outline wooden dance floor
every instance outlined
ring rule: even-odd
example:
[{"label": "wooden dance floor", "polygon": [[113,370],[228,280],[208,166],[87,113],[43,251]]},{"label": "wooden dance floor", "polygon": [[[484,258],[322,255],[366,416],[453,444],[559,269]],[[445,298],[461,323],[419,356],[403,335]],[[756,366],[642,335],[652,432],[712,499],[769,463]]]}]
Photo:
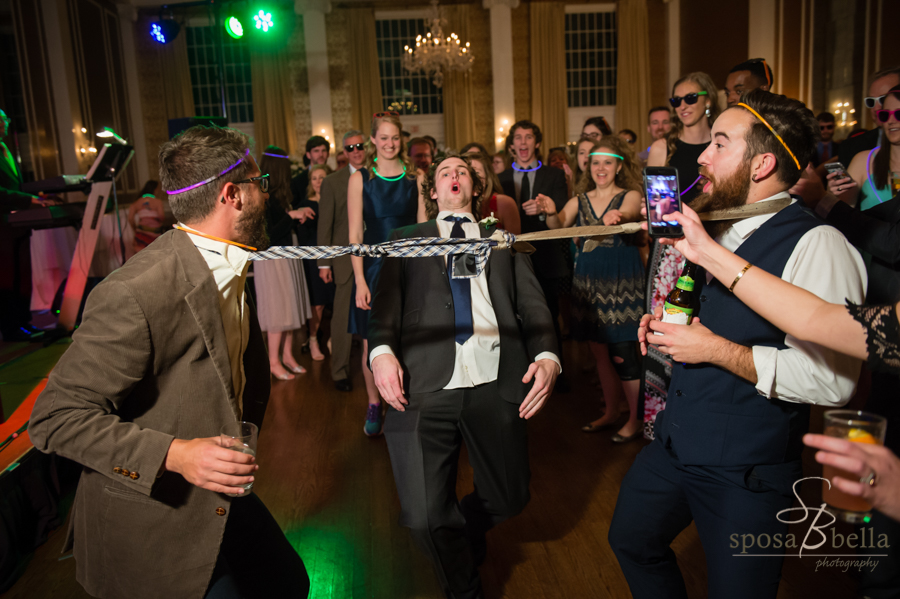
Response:
[{"label": "wooden dance floor", "polygon": [[[304,560],[312,581],[311,598],[438,599],[442,596],[430,566],[398,523],[399,506],[384,438],[366,438],[362,432],[366,403],[357,349],[354,353],[354,391],[348,394],[334,391],[327,361],[315,363],[305,354],[300,361],[310,371],[289,382],[275,382],[258,451],[259,471],[255,488]],[[487,599],[595,599],[631,597],[628,587],[606,538],[620,482],[644,442],[616,446],[609,440],[614,431],[585,435],[578,428],[600,415],[595,375],[582,373],[574,344],[567,342],[567,374],[574,391],[556,395],[530,425],[532,500],[524,513],[489,533],[488,557],[481,574]],[[74,558],[59,559],[66,528],[62,526],[38,549],[22,577],[4,597],[69,599],[88,597],[75,580]],[[778,599],[854,597],[855,584],[851,576],[834,569],[815,571],[815,557],[787,558]],[[691,526],[673,543],[691,597],[706,597],[706,564],[696,530]],[[460,468],[459,496],[471,490],[471,471],[466,465]],[[135,542],[140,543],[140,531],[135,531]]]}]

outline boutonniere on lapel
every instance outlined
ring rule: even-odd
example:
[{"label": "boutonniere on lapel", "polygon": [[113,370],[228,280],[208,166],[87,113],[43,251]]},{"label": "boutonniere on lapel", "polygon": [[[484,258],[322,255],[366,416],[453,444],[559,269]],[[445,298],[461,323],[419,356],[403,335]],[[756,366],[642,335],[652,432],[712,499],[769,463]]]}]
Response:
[{"label": "boutonniere on lapel", "polygon": [[483,226],[485,228],[496,227],[500,220],[495,217],[492,211],[491,215],[479,221],[479,225]]}]

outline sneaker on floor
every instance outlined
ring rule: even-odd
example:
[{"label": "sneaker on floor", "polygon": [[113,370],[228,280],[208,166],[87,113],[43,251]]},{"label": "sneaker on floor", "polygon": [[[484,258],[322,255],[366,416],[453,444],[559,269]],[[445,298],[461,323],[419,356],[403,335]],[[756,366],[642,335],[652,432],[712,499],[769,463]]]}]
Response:
[{"label": "sneaker on floor", "polygon": [[364,431],[367,436],[377,436],[382,434],[383,420],[381,405],[368,404],[366,419],[364,427]]}]

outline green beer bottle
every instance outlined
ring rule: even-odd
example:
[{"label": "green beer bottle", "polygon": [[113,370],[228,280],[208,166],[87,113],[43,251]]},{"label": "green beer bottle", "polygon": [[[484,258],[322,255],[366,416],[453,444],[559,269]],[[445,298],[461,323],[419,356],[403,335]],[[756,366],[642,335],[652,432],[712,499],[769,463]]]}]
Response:
[{"label": "green beer bottle", "polygon": [[662,322],[685,325],[690,324],[694,309],[694,289],[698,266],[687,260],[681,275],[678,280],[674,289],[667,295],[662,316]]}]

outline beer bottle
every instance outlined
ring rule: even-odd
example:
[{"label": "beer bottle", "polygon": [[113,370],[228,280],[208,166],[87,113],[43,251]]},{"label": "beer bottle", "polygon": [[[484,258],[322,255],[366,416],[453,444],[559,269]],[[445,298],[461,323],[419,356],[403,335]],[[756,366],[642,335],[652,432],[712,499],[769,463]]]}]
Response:
[{"label": "beer bottle", "polygon": [[665,300],[662,318],[662,322],[685,325],[690,324],[693,312],[694,300],[694,289],[698,266],[686,260],[681,276],[678,278],[675,288],[670,291]]}]

